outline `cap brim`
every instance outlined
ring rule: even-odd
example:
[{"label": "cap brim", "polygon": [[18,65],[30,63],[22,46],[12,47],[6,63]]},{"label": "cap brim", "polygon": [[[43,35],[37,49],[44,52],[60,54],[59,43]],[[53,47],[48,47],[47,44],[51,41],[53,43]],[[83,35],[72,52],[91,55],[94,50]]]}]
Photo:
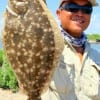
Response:
[{"label": "cap brim", "polygon": [[[95,1],[97,0],[88,0],[92,5],[93,6],[100,6],[100,4]],[[60,0],[59,7],[63,4],[61,3],[68,1],[66,0]]]}]

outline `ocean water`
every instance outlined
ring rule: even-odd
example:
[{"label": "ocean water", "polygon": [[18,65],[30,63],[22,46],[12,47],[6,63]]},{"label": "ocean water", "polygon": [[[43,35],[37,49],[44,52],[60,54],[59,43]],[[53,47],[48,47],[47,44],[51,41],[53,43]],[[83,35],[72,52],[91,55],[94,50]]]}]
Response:
[{"label": "ocean water", "polygon": [[91,46],[93,48],[100,52],[100,43],[92,43]]}]

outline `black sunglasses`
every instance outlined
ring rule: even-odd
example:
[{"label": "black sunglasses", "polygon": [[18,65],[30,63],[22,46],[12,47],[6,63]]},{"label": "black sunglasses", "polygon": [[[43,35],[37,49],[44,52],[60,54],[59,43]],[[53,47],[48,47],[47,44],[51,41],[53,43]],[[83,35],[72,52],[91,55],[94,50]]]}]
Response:
[{"label": "black sunglasses", "polygon": [[91,4],[82,5],[82,6],[75,3],[67,3],[65,4],[64,4],[59,8],[64,9],[68,11],[73,12],[74,12],[74,13],[79,11],[80,10],[83,12],[81,13],[88,14],[90,15],[92,13],[93,9]]}]

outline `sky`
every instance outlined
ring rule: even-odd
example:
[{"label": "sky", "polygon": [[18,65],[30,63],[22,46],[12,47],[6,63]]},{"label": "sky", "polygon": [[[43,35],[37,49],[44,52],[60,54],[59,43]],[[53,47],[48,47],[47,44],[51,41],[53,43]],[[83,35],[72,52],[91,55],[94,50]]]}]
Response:
[{"label": "sky", "polygon": [[[87,34],[98,33],[100,34],[100,6],[96,7],[93,7],[93,13],[91,18],[91,22],[87,30],[85,31]],[[53,15],[56,21],[57,20],[58,21],[56,14],[56,9],[57,9],[59,4],[59,0],[45,0],[47,1],[47,5],[49,9]],[[7,2],[7,0],[0,0],[0,32],[2,29],[2,24],[3,20],[2,22],[4,16],[3,15],[4,12],[6,8]],[[100,0],[98,0],[96,1],[100,3]]]}]

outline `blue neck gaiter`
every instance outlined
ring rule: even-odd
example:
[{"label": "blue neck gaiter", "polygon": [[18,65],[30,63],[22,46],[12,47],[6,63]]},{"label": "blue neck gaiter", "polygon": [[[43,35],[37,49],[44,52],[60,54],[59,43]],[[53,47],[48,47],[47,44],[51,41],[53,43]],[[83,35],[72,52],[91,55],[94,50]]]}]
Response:
[{"label": "blue neck gaiter", "polygon": [[78,38],[76,38],[67,33],[61,26],[60,30],[61,28],[61,32],[64,37],[65,40],[69,42],[74,46],[79,47],[84,47],[85,43],[87,42],[87,38],[85,34],[83,33],[82,32],[82,36]]}]

